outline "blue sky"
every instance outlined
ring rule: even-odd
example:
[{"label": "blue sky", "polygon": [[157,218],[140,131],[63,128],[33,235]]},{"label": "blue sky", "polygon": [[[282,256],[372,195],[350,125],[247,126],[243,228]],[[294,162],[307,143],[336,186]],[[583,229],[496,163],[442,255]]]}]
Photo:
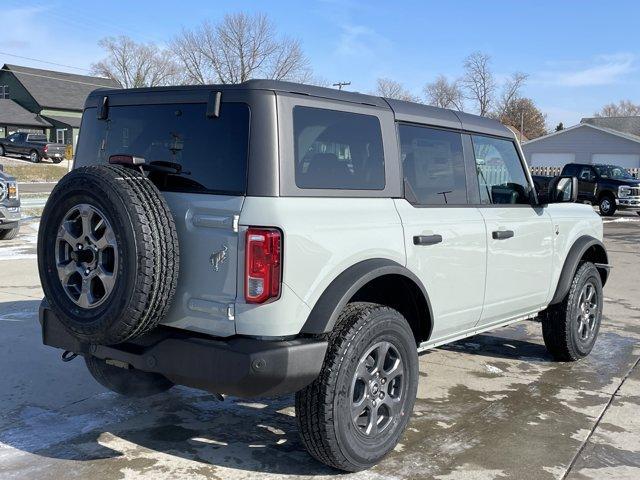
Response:
[{"label": "blue sky", "polygon": [[[206,18],[214,21],[230,11],[264,12],[270,15],[280,32],[299,39],[317,75],[331,82],[352,81],[350,89],[367,92],[373,89],[377,77],[389,77],[401,82],[416,94],[421,94],[423,86],[441,73],[452,79],[460,75],[463,58],[475,49],[491,54],[493,69],[498,79],[503,79],[514,71],[525,71],[530,77],[523,93],[533,99],[547,115],[547,123],[551,126],[562,120],[566,126],[577,123],[581,117],[591,115],[605,103],[627,98],[640,104],[640,1],[548,1],[527,2],[501,1],[368,1],[340,0],[263,2],[242,0],[160,1],[110,1],[96,2],[71,0],[43,2],[3,0],[0,12],[0,51],[86,69],[102,56],[96,42],[103,36],[125,34],[139,41],[164,43],[182,28],[193,26]],[[0,54],[0,63],[13,63],[85,73],[81,70],[62,68]]]}]

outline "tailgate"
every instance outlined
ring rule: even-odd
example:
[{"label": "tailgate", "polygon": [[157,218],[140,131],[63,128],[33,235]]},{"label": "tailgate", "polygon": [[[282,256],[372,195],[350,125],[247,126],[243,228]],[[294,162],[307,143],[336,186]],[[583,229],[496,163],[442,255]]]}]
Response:
[{"label": "tailgate", "polygon": [[167,315],[161,323],[172,326],[222,336],[235,335],[235,326],[233,315],[237,291],[238,253],[238,219],[244,200],[244,196],[208,195],[186,193],[162,192],[173,213],[179,238],[180,256],[180,268],[178,286],[172,307]]},{"label": "tailgate", "polygon": [[47,152],[46,152],[48,156],[58,156],[62,157],[65,155],[66,149],[66,145],[58,144],[47,144]]}]

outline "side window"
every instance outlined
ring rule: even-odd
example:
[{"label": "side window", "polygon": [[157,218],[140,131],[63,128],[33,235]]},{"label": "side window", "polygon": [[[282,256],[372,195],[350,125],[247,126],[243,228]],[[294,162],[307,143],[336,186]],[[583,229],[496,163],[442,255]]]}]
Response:
[{"label": "side window", "polygon": [[592,181],[595,179],[595,175],[592,170],[591,167],[583,167],[580,172],[578,176],[579,179],[585,181]]},{"label": "side window", "polygon": [[295,162],[295,181],[298,188],[327,189],[382,190],[385,186],[385,176],[382,137],[379,120],[375,116],[308,107],[297,106],[293,110]]},{"label": "side window", "polygon": [[578,176],[579,168],[579,166],[575,165],[566,165],[563,171],[563,175],[574,176]]},{"label": "side window", "polygon": [[481,136],[473,135],[472,139],[476,162],[481,202],[485,204],[530,204],[530,193],[531,189],[513,141]]},{"label": "side window", "polygon": [[461,134],[437,129],[400,124],[399,129],[399,135],[401,146],[401,154],[407,199],[413,203],[424,205],[467,204],[467,198],[465,168]]}]

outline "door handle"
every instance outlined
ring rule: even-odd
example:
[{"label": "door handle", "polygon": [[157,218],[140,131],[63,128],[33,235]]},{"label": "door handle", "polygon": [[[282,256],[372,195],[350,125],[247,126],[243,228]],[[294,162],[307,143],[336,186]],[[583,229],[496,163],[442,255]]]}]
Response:
[{"label": "door handle", "polygon": [[514,231],[510,230],[499,230],[497,231],[493,231],[492,234],[492,238],[496,240],[502,240],[514,237]]},{"label": "door handle", "polygon": [[417,235],[413,237],[413,241],[414,245],[433,245],[442,242],[442,236],[438,234],[432,235]]}]

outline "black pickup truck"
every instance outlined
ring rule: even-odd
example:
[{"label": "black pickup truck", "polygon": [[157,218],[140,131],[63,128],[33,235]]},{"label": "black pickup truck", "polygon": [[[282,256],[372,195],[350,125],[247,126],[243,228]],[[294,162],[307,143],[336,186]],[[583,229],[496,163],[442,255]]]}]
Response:
[{"label": "black pickup truck", "polygon": [[9,240],[16,237],[19,229],[20,209],[20,202],[17,183],[14,177],[9,175],[3,171],[3,167],[0,163],[0,240]]},{"label": "black pickup truck", "polygon": [[[612,216],[617,209],[634,209],[640,216],[640,181],[629,173],[625,168],[613,165],[569,163],[565,165],[561,173],[562,176],[572,176],[577,177],[579,186],[578,193],[578,201],[597,205],[602,216]],[[534,175],[533,180],[538,192],[544,195],[552,177]]]},{"label": "black pickup truck", "polygon": [[38,134],[22,132],[16,132],[5,138],[0,138],[0,156],[7,154],[15,154],[28,157],[32,163],[38,163],[42,159],[50,159],[55,163],[59,163],[64,159],[67,145],[47,142],[46,134]]}]

